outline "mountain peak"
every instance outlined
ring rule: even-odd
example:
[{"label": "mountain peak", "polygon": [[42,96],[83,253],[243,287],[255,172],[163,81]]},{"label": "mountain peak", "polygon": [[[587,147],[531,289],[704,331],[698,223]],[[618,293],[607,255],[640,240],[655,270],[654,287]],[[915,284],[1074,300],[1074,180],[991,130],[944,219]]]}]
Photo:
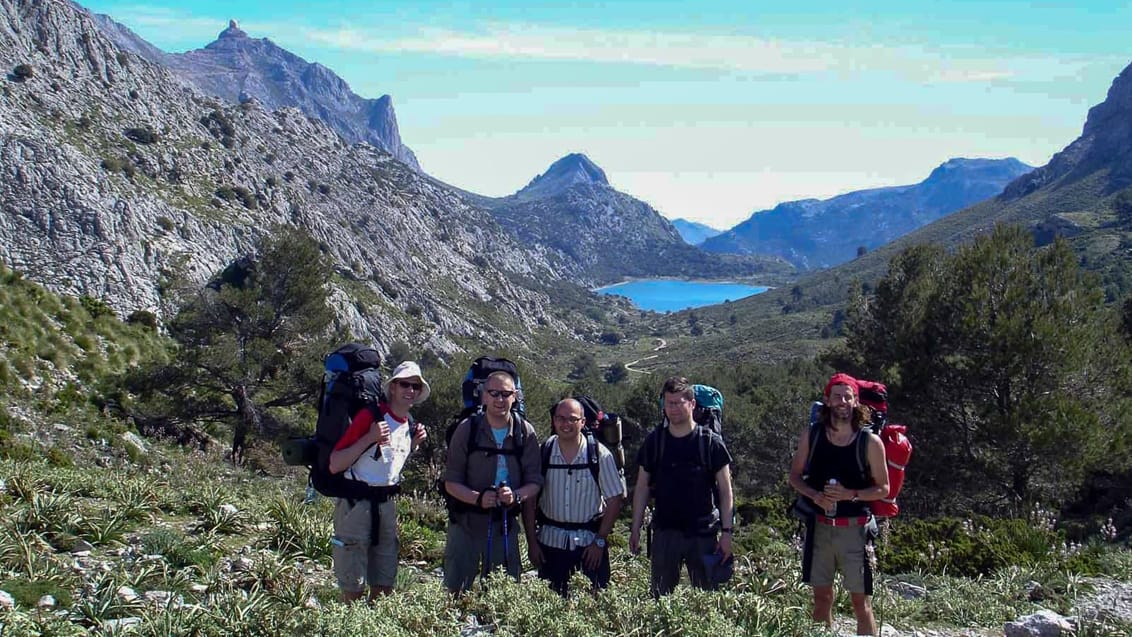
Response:
[{"label": "mountain peak", "polygon": [[988,179],[999,180],[1005,176],[1008,180],[1030,171],[1034,168],[1013,157],[1009,157],[1002,159],[958,157],[949,159],[935,168],[923,183],[927,184],[946,181],[981,179]]},{"label": "mountain peak", "polygon": [[1132,117],[1132,63],[1113,80],[1104,101],[1090,108],[1081,136],[1053,156],[1047,164],[1009,184],[1002,195],[1007,200],[1021,197],[1062,179],[1074,181],[1099,170],[1108,170],[1108,188],[1114,191],[1125,187],[1132,182]]},{"label": "mountain peak", "polygon": [[582,153],[571,153],[554,162],[545,173],[536,177],[524,188],[516,194],[524,196],[543,196],[557,194],[571,187],[579,184],[594,185],[609,187],[609,183],[603,170]]},{"label": "mountain peak", "polygon": [[248,38],[248,34],[239,28],[236,19],[230,19],[229,26],[218,35],[218,39],[235,38]]}]

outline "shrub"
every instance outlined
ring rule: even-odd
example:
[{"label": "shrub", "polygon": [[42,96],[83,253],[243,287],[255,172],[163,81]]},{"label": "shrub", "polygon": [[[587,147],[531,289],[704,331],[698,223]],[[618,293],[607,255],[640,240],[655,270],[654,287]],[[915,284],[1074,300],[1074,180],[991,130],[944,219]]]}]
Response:
[{"label": "shrub", "polygon": [[175,223],[169,218],[165,216],[159,216],[157,219],[157,225],[165,231],[168,232],[172,231],[175,227]]},{"label": "shrub", "polygon": [[116,60],[120,66],[124,68],[128,66],[129,59],[128,55],[124,52],[121,51],[116,54]]},{"label": "shrub", "polygon": [[79,299],[82,306],[91,316],[92,318],[96,318],[104,316],[114,316],[114,311],[106,302],[83,294]]},{"label": "shrub", "polygon": [[136,89],[132,89],[129,91],[129,95],[130,99],[135,100],[139,99],[140,95],[139,91]]},{"label": "shrub", "polygon": [[1071,564],[1087,572],[1098,567],[1099,561],[1095,554],[1068,547],[1064,533],[1024,519],[1002,519],[977,516],[967,519],[945,518],[896,520],[891,527],[891,539],[878,552],[884,569],[890,572],[922,572],[972,577],[991,574],[1010,565],[1032,566],[1044,564],[1065,568]]},{"label": "shrub", "polygon": [[127,323],[137,325],[141,325],[153,330],[157,330],[158,324],[156,315],[152,312],[145,310],[136,310],[127,317]]},{"label": "shrub", "polygon": [[613,331],[606,331],[601,334],[600,338],[600,342],[605,345],[616,345],[620,343],[623,337],[619,332]]},{"label": "shrub", "polygon": [[142,547],[150,554],[160,554],[172,566],[176,568],[183,568],[189,566],[196,566],[206,570],[217,560],[216,555],[205,546],[192,544],[185,536],[171,529],[157,529],[147,534],[142,537]]},{"label": "shrub", "polygon": [[151,144],[159,141],[159,135],[149,127],[131,127],[124,130],[124,134],[127,138],[140,144]]},{"label": "shrub", "polygon": [[252,192],[246,188],[241,186],[237,186],[233,188],[234,195],[240,200],[244,207],[250,210],[253,210],[257,208],[257,202],[256,198]]},{"label": "shrub", "polygon": [[74,462],[71,456],[61,448],[53,446],[47,450],[45,457],[47,461],[51,466],[63,468],[70,468],[74,467]]},{"label": "shrub", "polygon": [[13,68],[12,74],[15,81],[20,82],[30,78],[34,77],[34,71],[32,66],[28,64],[20,64]]}]

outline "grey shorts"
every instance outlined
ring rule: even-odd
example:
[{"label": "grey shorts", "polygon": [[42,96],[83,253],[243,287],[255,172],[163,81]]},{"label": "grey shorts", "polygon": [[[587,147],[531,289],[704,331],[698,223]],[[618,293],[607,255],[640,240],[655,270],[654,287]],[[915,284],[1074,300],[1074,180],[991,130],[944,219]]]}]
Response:
[{"label": "grey shorts", "polygon": [[369,501],[359,501],[352,507],[346,499],[339,499],[335,507],[334,518],[334,536],[342,545],[335,544],[332,551],[334,572],[340,589],[345,592],[356,593],[364,591],[366,586],[394,586],[398,567],[399,547],[395,502],[391,500],[379,503],[380,524],[376,545],[371,545],[370,538],[371,518]]},{"label": "grey shorts", "polygon": [[714,588],[708,580],[703,561],[703,555],[714,552],[717,542],[716,534],[704,535],[686,533],[680,530],[662,529],[653,529],[650,549],[651,594],[655,597],[666,595],[672,592],[680,580],[681,566],[686,568],[690,584],[697,588],[709,590]]},{"label": "grey shorts", "polygon": [[837,527],[815,522],[812,527],[812,539],[807,538],[807,548],[811,553],[808,574],[803,570],[804,581],[813,586],[832,586],[837,572],[841,572],[845,588],[852,593],[872,594],[872,572],[866,553],[866,546],[869,532],[866,526]]},{"label": "grey shorts", "polygon": [[[483,560],[487,558],[488,546],[490,542],[490,570],[506,562],[507,572],[517,579],[521,571],[520,553],[518,543],[519,519],[509,517],[507,540],[503,539],[501,519],[496,516],[489,534],[486,515],[473,520],[476,515],[468,513],[458,516],[458,520],[449,522],[447,533],[444,562],[444,585],[450,591],[461,592],[470,588],[483,569]],[[507,550],[505,559],[505,545]]]}]

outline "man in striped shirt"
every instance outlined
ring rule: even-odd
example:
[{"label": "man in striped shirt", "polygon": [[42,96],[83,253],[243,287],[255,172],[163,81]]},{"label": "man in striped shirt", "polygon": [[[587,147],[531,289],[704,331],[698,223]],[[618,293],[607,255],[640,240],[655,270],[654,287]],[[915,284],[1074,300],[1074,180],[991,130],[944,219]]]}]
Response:
[{"label": "man in striped shirt", "polygon": [[527,535],[528,557],[543,579],[548,580],[552,589],[564,596],[568,595],[568,581],[573,572],[579,570],[592,582],[595,589],[605,588],[609,584],[610,566],[606,540],[622,507],[625,486],[612,453],[603,445],[585,434],[586,423],[582,405],[576,400],[566,397],[551,409],[553,434],[544,444],[544,484],[538,501],[528,503],[523,512]]}]

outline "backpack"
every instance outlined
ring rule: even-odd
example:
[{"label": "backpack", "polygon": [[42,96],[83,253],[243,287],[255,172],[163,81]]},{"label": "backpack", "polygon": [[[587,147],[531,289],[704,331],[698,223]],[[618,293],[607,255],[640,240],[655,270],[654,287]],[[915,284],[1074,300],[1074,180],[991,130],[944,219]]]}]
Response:
[{"label": "backpack", "polygon": [[[871,511],[878,517],[895,517],[900,510],[896,500],[903,486],[905,470],[912,454],[912,445],[906,435],[906,426],[887,422],[888,398],[887,388],[883,383],[858,379],[859,402],[871,411],[870,422],[862,429],[880,437],[885,449],[889,482],[889,495],[883,499],[868,502]],[[803,475],[808,475],[812,458],[821,432],[820,413],[823,403],[816,400],[811,406],[810,429],[810,447]],[[869,473],[866,436],[857,436],[856,448],[858,469],[862,478],[867,478]]]},{"label": "backpack", "polygon": [[283,448],[284,461],[290,465],[301,465],[310,467],[309,482],[323,496],[353,499],[364,499],[372,493],[372,487],[366,483],[346,478],[344,473],[332,474],[329,470],[329,456],[359,410],[368,406],[377,414],[377,406],[384,398],[380,366],[380,354],[372,348],[356,343],[349,343],[340,347],[325,358],[323,380],[318,399],[318,417],[314,435],[290,440]]},{"label": "backpack", "polygon": [[476,359],[470,366],[461,385],[463,403],[464,407],[458,420],[461,420],[481,408],[483,387],[488,377],[496,371],[505,371],[513,378],[517,394],[512,409],[524,418],[526,412],[521,380],[516,364],[508,359],[484,356]]},{"label": "backpack", "polygon": [[704,426],[722,437],[723,421],[723,406],[724,402],[722,394],[718,389],[707,385],[697,384],[693,386],[695,395],[695,406],[693,417],[697,424]]},{"label": "backpack", "polygon": [[[521,457],[526,435],[525,405],[517,365],[506,358],[481,357],[472,362],[462,384],[463,409],[450,421],[445,431],[446,450],[450,448],[453,435],[461,422],[469,420],[468,443],[465,450],[469,458],[474,452],[483,452],[490,455],[513,455]],[[493,445],[485,447],[479,443],[479,428],[484,425],[485,417],[482,407],[483,387],[488,377],[496,371],[504,371],[510,374],[515,381],[516,399],[511,409],[514,445],[512,449],[500,449]],[[444,485],[443,474],[436,479],[436,487],[445,502],[450,518],[459,513],[478,510],[475,506],[463,502],[450,495]]]},{"label": "backpack", "polygon": [[[582,406],[586,421],[585,432],[594,437],[612,453],[618,470],[623,473],[625,461],[625,453],[623,445],[623,428],[620,416],[614,413],[605,412],[594,398],[584,395],[574,397]],[[553,413],[551,421],[553,424]]]}]

